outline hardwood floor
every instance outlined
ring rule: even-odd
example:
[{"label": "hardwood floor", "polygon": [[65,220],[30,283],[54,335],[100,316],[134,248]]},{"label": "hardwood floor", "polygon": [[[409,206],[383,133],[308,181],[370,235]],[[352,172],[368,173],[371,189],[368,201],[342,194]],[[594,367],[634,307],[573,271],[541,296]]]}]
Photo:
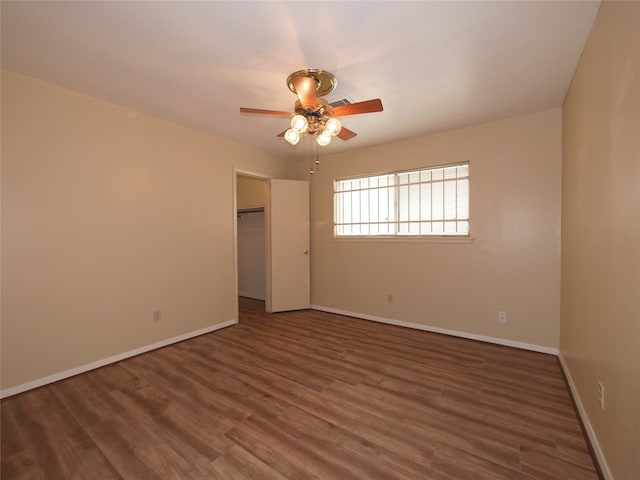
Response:
[{"label": "hardwood floor", "polygon": [[241,298],[240,324],[139,356],[1,401],[2,436],[1,479],[353,479],[459,480],[470,479],[597,479],[597,474],[555,357],[314,311],[265,314],[263,302]]}]

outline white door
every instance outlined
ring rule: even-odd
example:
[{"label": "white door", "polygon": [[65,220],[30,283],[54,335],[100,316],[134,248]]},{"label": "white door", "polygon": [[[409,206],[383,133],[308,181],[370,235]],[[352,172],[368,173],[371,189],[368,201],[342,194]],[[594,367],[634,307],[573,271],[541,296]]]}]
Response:
[{"label": "white door", "polygon": [[266,307],[267,312],[275,312],[304,309],[310,307],[310,256],[309,187],[309,183],[305,181],[283,180],[270,179],[270,200],[268,206],[270,230],[268,236],[269,250],[267,271],[272,273],[267,280],[270,284]]}]

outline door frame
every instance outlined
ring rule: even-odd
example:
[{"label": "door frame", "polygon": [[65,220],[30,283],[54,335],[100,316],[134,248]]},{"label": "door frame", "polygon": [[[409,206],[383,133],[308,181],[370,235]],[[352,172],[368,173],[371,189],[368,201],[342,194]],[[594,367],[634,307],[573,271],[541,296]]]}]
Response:
[{"label": "door frame", "polygon": [[238,235],[237,212],[237,176],[251,177],[264,180],[267,186],[264,210],[265,234],[265,310],[270,313],[271,309],[271,260],[270,255],[271,243],[271,229],[270,182],[273,176],[266,174],[233,167],[232,172],[233,176],[232,181],[232,193],[233,245],[233,287],[235,302],[235,315],[236,321],[239,321],[238,288]]}]

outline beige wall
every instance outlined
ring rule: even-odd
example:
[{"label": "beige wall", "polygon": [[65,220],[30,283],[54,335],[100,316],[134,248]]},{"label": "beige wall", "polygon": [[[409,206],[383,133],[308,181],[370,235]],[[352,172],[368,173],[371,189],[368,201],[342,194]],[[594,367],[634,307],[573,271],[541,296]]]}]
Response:
[{"label": "beige wall", "polygon": [[265,279],[266,257],[265,247],[266,241],[265,212],[245,212],[238,216],[237,225],[238,282],[238,295],[261,300],[266,300],[266,284]]},{"label": "beige wall", "polygon": [[[265,278],[266,258],[265,245],[266,241],[265,214],[263,210],[260,212],[245,212],[237,216],[237,244],[238,266],[238,295],[262,300],[266,298],[266,285]],[[267,180],[260,178],[237,175],[237,210],[257,208],[265,208],[268,190]]]},{"label": "beige wall", "polygon": [[[313,305],[546,347],[557,349],[560,302],[560,227],[561,109],[554,109],[540,113],[382,146],[321,158],[320,170],[312,179],[312,300]],[[470,160],[472,243],[383,242],[379,241],[337,241],[332,239],[332,182],[334,178],[457,162]],[[508,311],[508,325],[497,324],[498,310]],[[387,303],[387,294],[393,295],[393,303]]]},{"label": "beige wall", "polygon": [[237,208],[240,209],[264,207],[266,203],[267,193],[267,181],[264,179],[253,177],[238,175],[237,178]]},{"label": "beige wall", "polygon": [[[621,480],[640,479],[640,2],[606,2],[602,5],[564,103],[563,133],[562,300],[560,335],[560,350],[588,419],[614,478]],[[605,411],[600,410],[597,401],[597,381],[605,386]]]},{"label": "beige wall", "polygon": [[[233,167],[286,177],[289,163],[256,151],[9,71],[2,71],[2,293],[1,386],[2,390],[173,337],[235,319],[233,233]],[[152,322],[152,311],[161,310],[161,322]]]}]

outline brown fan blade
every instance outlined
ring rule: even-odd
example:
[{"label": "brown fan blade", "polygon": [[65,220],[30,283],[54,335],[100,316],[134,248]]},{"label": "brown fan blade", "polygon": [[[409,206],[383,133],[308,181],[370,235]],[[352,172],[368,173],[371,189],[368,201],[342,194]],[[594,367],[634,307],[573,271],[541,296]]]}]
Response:
[{"label": "brown fan blade", "polygon": [[255,114],[271,115],[282,116],[290,116],[294,115],[290,112],[270,110],[248,108],[240,107],[240,113]]},{"label": "brown fan blade", "polygon": [[348,129],[343,126],[337,136],[339,138],[344,141],[346,141],[356,136],[358,134]]},{"label": "brown fan blade", "polygon": [[372,99],[374,100],[369,100],[341,106],[333,107],[331,110],[331,116],[342,116],[375,112],[383,111],[382,103],[380,99]]},{"label": "brown fan blade", "polygon": [[284,136],[288,129],[286,130],[285,130],[278,134],[277,137],[284,137]]},{"label": "brown fan blade", "polygon": [[293,83],[297,94],[303,108],[310,107],[314,109],[317,108],[316,91],[317,84],[314,78],[305,76],[299,76],[299,75],[292,78],[292,83]]}]

